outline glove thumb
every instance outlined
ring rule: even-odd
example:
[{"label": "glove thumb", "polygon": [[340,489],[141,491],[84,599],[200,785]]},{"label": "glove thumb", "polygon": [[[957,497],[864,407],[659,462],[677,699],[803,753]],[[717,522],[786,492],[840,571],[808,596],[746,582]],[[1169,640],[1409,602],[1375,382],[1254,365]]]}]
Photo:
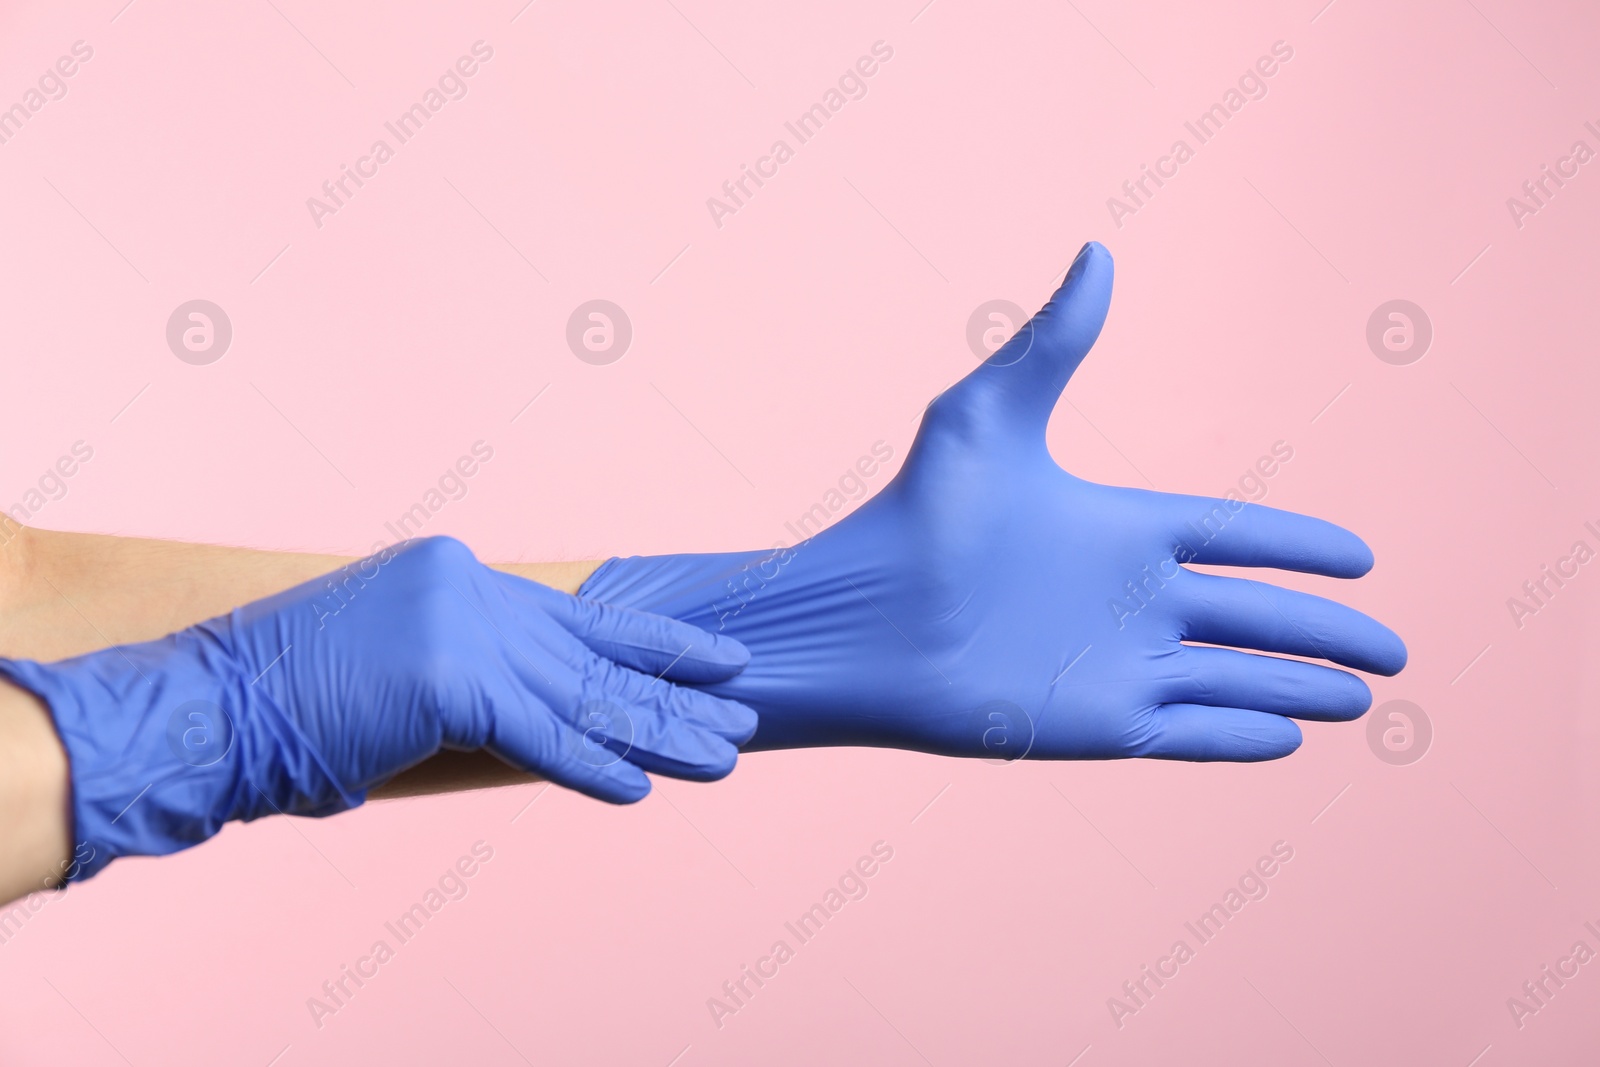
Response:
[{"label": "glove thumb", "polygon": [[1099,336],[1109,309],[1114,270],[1111,255],[1101,244],[1092,241],[1084,245],[1049,302],[988,359],[934,401],[922,433],[958,432],[984,442],[999,440],[1043,448],[1048,420],[1067,382]]}]

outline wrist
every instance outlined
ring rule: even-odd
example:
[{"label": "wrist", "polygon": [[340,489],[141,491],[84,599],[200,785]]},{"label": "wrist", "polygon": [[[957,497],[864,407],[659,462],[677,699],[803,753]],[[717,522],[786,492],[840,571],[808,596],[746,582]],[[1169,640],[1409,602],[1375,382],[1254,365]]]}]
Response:
[{"label": "wrist", "polygon": [[72,861],[68,758],[44,704],[30,692],[0,680],[0,900],[8,901],[45,888],[55,888],[69,875]]},{"label": "wrist", "polygon": [[566,593],[576,595],[581,587],[605,561],[596,560],[581,561],[512,563],[492,564],[495,569],[531,580]]}]

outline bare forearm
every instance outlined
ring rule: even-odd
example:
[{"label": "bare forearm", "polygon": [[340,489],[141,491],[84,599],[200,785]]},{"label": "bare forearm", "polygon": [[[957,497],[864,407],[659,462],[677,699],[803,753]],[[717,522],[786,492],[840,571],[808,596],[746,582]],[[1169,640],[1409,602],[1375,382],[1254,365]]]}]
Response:
[{"label": "bare forearm", "polygon": [[[10,535],[0,553],[0,656],[50,661],[121,644],[154,639],[283,590],[347,564],[351,556],[280,552],[156,540],[21,529],[9,523]],[[573,593],[599,564],[592,562],[500,564],[496,568]]]}]

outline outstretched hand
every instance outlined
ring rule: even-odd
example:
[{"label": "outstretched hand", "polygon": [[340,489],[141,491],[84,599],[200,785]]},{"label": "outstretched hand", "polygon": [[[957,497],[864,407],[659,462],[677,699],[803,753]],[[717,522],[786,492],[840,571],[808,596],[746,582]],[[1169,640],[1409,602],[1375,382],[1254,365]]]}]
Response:
[{"label": "outstretched hand", "polygon": [[1191,571],[1189,563],[1278,568],[1344,578],[1360,577],[1372,567],[1372,553],[1356,535],[1322,520],[1230,499],[1175,495],[1089,483],[1058,467],[1046,445],[1046,426],[1059,396],[1101,331],[1109,306],[1114,268],[1108,251],[1092,242],[1082,249],[1052,300],[1003,347],[929,406],[903,469],[874,499],[807,542],[777,551],[611,559],[590,578],[579,595],[671,616],[738,639],[752,654],[743,674],[707,688],[757,709],[761,722],[750,748],[868,744],[966,756],[1050,758],[1156,757],[1191,760],[1262,760],[1286,756],[1301,744],[1300,720],[1345,720],[1360,716],[1372,702],[1367,684],[1344,669],[1259,653],[1281,653],[1389,676],[1405,666],[1406,648],[1394,632],[1355,609],[1267,583]]}]

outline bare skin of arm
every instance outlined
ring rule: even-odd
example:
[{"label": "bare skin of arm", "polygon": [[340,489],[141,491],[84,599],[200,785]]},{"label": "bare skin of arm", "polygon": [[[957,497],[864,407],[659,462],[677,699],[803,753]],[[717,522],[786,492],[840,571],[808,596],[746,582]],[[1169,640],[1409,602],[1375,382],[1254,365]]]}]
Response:
[{"label": "bare skin of arm", "polygon": [[[117,645],[155,639],[334,570],[352,561],[350,557],[276,552],[145,539],[54,532],[22,527],[0,519],[0,656],[49,662]],[[67,758],[44,705],[30,693],[0,681],[0,901],[56,885],[71,859]],[[483,752],[443,752],[368,793],[375,800],[538,781]],[[496,564],[497,568],[573,594],[599,563],[592,562]]]}]

